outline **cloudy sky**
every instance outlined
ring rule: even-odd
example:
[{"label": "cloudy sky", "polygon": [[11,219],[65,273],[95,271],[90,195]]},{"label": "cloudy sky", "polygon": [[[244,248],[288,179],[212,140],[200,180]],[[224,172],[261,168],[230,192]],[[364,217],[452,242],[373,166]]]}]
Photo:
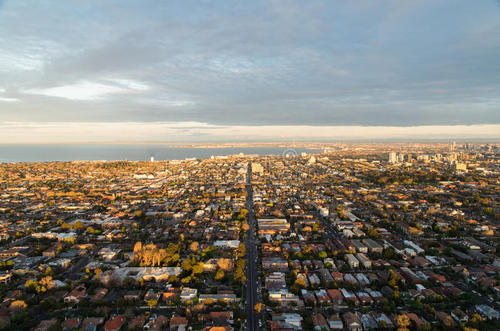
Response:
[{"label": "cloudy sky", "polygon": [[50,1],[0,0],[0,142],[119,141],[191,141],[214,140],[393,138],[446,137],[500,138],[500,0],[359,1],[299,1],[287,0],[265,1],[188,1],[68,0]]}]

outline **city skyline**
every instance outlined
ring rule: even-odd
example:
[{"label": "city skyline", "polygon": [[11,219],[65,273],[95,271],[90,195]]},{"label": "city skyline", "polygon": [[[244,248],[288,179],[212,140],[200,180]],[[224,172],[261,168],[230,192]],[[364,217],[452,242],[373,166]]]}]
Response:
[{"label": "city skyline", "polygon": [[500,68],[500,6],[497,0],[478,3],[445,1],[356,3],[326,2],[303,3],[294,1],[216,2],[171,2],[167,3],[120,1],[88,1],[83,3],[0,1],[0,78],[0,143],[134,142],[251,141],[374,139],[500,139],[500,106],[498,73]]}]

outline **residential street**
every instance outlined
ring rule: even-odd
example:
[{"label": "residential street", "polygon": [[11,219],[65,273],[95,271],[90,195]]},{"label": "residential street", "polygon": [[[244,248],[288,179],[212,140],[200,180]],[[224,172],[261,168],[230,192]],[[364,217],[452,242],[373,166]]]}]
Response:
[{"label": "residential street", "polygon": [[247,234],[246,244],[247,264],[247,281],[246,304],[247,324],[246,326],[248,330],[261,330],[261,314],[256,314],[254,311],[254,306],[259,302],[258,285],[258,273],[256,260],[257,258],[257,250],[255,238],[255,221],[253,207],[253,191],[251,182],[252,172],[250,162],[248,166],[247,185],[246,184],[247,192],[247,196],[246,207],[248,211],[248,223],[250,227]]}]

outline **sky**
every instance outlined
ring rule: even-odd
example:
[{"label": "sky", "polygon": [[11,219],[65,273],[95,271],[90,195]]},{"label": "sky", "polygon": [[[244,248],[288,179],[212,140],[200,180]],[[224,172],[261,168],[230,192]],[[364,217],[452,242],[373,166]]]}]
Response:
[{"label": "sky", "polygon": [[0,0],[0,143],[115,141],[214,141],[366,139],[471,138],[500,139],[500,0],[347,1],[296,1],[292,0],[212,1],[131,1],[86,0],[48,1]]}]

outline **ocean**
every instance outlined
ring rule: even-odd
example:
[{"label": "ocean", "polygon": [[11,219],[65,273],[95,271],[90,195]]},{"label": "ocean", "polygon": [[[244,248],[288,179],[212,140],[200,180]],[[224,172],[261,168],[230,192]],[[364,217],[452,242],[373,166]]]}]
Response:
[{"label": "ocean", "polygon": [[0,145],[0,162],[38,162],[61,161],[88,161],[103,160],[110,161],[119,160],[142,161],[149,161],[153,156],[156,161],[165,160],[182,160],[188,158],[195,158],[202,159],[217,156],[232,155],[242,153],[246,154],[273,155],[282,155],[285,153],[296,153],[299,155],[303,152],[310,154],[318,153],[321,150],[301,148],[290,149],[283,147],[240,147],[208,148],[174,147],[166,145],[156,144],[133,144],[129,145],[125,144],[67,144],[27,145],[18,144],[14,145]]}]

